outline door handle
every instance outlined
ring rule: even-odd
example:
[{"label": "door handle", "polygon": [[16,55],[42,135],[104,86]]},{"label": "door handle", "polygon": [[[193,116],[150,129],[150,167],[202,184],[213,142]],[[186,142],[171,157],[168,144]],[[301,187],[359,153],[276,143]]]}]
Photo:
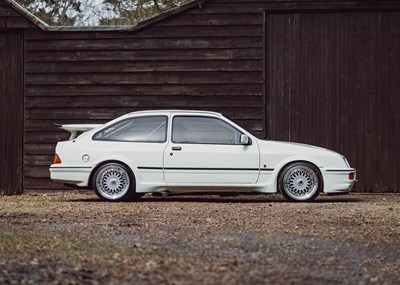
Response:
[{"label": "door handle", "polygon": [[182,149],[182,147],[177,146],[173,146],[172,149],[174,151],[181,151]]}]

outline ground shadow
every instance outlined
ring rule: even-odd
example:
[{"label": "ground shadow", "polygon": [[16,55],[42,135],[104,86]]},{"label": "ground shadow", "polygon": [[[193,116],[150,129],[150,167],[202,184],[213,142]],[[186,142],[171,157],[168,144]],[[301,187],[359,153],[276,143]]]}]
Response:
[{"label": "ground shadow", "polygon": [[[242,195],[230,197],[214,195],[173,195],[165,197],[154,197],[147,195],[137,200],[128,202],[119,202],[122,203],[142,203],[146,202],[157,203],[186,202],[209,203],[238,203],[236,204],[247,203],[297,203],[286,200],[283,196],[276,195]],[[358,196],[347,195],[343,196],[332,196],[322,195],[313,201],[308,203],[318,204],[335,203],[354,203],[364,201]],[[69,202],[77,202],[100,203],[107,203],[95,197],[94,198],[82,199],[83,198],[67,200]]]}]

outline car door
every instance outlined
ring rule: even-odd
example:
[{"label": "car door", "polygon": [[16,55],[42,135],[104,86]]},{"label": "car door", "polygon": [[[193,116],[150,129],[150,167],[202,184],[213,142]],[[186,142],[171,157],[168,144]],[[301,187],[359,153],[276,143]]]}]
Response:
[{"label": "car door", "polygon": [[243,133],[223,119],[210,116],[193,116],[175,115],[172,121],[172,133],[168,144],[164,152],[164,176],[165,182],[170,183],[199,184],[247,184],[256,183],[259,175],[259,149],[255,142],[251,144],[247,145],[240,144],[240,137]]}]

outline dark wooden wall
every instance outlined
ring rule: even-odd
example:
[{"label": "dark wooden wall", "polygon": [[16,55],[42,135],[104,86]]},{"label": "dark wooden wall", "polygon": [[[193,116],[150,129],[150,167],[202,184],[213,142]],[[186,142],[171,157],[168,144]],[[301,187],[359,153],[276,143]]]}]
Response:
[{"label": "dark wooden wall", "polygon": [[[398,160],[388,166],[380,157],[380,151],[386,151],[384,157],[399,157],[395,138],[387,142],[389,131],[387,120],[398,129],[398,116],[396,112],[398,87],[393,86],[399,54],[387,44],[388,36],[398,37],[398,19],[388,18],[381,12],[400,8],[399,3],[394,1],[353,1],[217,0],[209,1],[137,31],[44,31],[31,25],[25,28],[25,122],[24,149],[24,188],[29,189],[56,189],[64,186],[50,181],[48,171],[57,141],[65,139],[69,136],[53,127],[52,123],[102,123],[125,113],[137,110],[168,108],[202,109],[220,111],[260,137],[265,134],[274,139],[289,139],[331,147],[347,155],[352,163],[359,171],[361,180],[357,190],[387,191],[390,187],[399,192],[398,182],[394,185],[394,177],[399,178]],[[323,16],[299,22],[298,11],[327,14],[326,23]],[[4,10],[4,6],[0,6],[0,26],[9,27],[12,21]],[[331,48],[332,58],[326,59],[317,50]],[[381,109],[386,115],[378,118],[375,100],[380,100]],[[30,21],[10,15],[22,26]],[[385,176],[369,176],[377,167]],[[361,25],[364,32],[351,32]],[[335,41],[329,44],[331,29]],[[358,149],[365,135],[364,149]],[[326,11],[334,11],[339,20]],[[373,129],[364,128],[368,124],[373,125]],[[386,184],[387,177],[392,177],[391,182]],[[362,49],[358,41],[365,41]],[[372,73],[376,67],[380,74]],[[355,54],[358,64],[353,64]]]},{"label": "dark wooden wall", "polygon": [[333,149],[345,155],[356,169],[359,181],[356,187],[362,191],[399,191],[400,123],[399,107],[400,101],[400,11],[361,11],[309,12],[271,13],[266,15],[267,93],[267,133],[275,139],[295,141],[313,144]]},{"label": "dark wooden wall", "polygon": [[19,33],[9,33],[0,30],[0,194],[15,194],[22,193],[23,189],[23,34]]},{"label": "dark wooden wall", "polygon": [[20,14],[7,4],[0,0],[0,29],[16,29],[33,28],[36,26],[28,20],[23,16]]},{"label": "dark wooden wall", "polygon": [[55,188],[63,186],[49,181],[48,167],[52,157],[56,140],[68,138],[66,134],[58,131],[52,123],[105,122],[122,114],[136,110],[168,108],[202,109],[222,112],[256,133],[261,134],[263,110],[262,99],[262,13],[240,13],[233,18],[231,13],[209,11],[206,6],[203,10],[195,9],[139,32],[53,32],[31,31],[26,34],[26,84],[25,105],[26,109],[25,160],[25,188]]}]

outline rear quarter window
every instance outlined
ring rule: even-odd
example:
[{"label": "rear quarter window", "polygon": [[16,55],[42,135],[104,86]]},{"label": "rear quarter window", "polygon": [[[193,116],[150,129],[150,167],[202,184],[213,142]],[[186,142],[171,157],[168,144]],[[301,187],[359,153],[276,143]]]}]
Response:
[{"label": "rear quarter window", "polygon": [[167,122],[168,120],[166,116],[148,116],[144,117],[138,117],[126,119],[118,122],[99,131],[93,136],[93,140],[106,141],[137,142],[160,143],[165,142],[167,138]]}]

